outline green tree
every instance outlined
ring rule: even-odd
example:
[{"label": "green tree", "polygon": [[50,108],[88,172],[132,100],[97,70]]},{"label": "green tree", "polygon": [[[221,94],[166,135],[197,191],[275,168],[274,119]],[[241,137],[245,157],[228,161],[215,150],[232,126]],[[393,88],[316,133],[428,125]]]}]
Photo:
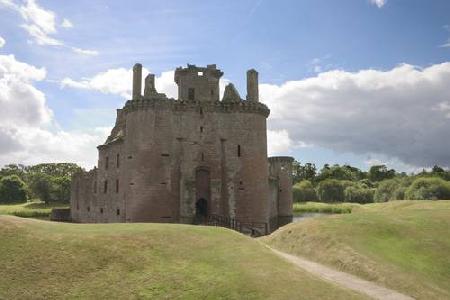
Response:
[{"label": "green tree", "polygon": [[47,204],[54,201],[55,187],[53,182],[52,177],[44,173],[34,173],[31,178],[31,183],[30,188],[34,196],[45,202]]},{"label": "green tree", "polygon": [[0,202],[5,203],[26,202],[27,198],[27,188],[25,183],[16,175],[10,175],[1,178],[0,183]]},{"label": "green tree", "polygon": [[304,180],[314,181],[316,174],[317,170],[315,164],[311,163],[306,163],[303,167],[298,161],[294,161],[293,164],[293,182],[296,183],[301,181]]},{"label": "green tree", "polygon": [[345,202],[359,203],[363,204],[367,203],[371,203],[373,202],[375,189],[367,188],[366,186],[360,185],[354,184],[356,185],[349,186],[345,188],[344,192]]},{"label": "green tree", "polygon": [[293,186],[293,197],[295,202],[316,201],[318,200],[318,198],[315,190],[311,182],[307,180],[303,180]]},{"label": "green tree", "polygon": [[369,169],[368,176],[371,181],[374,182],[382,181],[382,180],[394,178],[396,174],[395,170],[393,169],[389,169],[384,165],[374,165]]},{"label": "green tree", "polygon": [[406,191],[405,195],[406,199],[411,200],[450,200],[450,184],[449,182],[437,177],[432,177],[426,178],[422,177],[416,179]]},{"label": "green tree", "polygon": [[322,181],[318,184],[317,193],[320,201],[325,202],[344,202],[345,198],[344,192],[346,187],[352,185],[352,182],[348,181],[344,181],[333,179],[327,179]]}]

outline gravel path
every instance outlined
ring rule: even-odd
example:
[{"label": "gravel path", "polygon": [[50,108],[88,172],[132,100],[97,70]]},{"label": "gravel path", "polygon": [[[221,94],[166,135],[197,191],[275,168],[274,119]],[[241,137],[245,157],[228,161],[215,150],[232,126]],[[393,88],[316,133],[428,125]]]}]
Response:
[{"label": "gravel path", "polygon": [[315,262],[279,251],[269,247],[273,252],[299,267],[321,278],[334,283],[338,285],[366,295],[374,299],[393,300],[413,300],[414,298],[384,287],[378,285],[374,283],[343,272],[338,271]]}]

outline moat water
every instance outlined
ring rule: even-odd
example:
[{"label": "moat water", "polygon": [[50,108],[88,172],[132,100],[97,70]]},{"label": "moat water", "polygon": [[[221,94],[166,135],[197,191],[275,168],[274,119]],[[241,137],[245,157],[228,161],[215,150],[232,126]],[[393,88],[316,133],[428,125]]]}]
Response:
[{"label": "moat water", "polygon": [[293,219],[293,223],[299,222],[303,221],[307,219],[320,217],[332,215],[331,213],[303,213],[295,215],[294,215]]}]

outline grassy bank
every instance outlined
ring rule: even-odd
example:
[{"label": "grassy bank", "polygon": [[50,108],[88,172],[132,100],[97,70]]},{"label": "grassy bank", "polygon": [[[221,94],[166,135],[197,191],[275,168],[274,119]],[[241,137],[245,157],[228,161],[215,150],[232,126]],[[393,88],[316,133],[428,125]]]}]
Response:
[{"label": "grassy bank", "polygon": [[361,204],[353,203],[331,203],[309,202],[301,202],[299,203],[294,203],[293,208],[294,214],[309,213],[329,213],[338,214],[347,213],[351,213],[354,208],[362,206]]},{"label": "grassy bank", "polygon": [[303,272],[281,259],[256,240],[223,228],[168,224],[80,224],[58,223],[0,215],[0,299],[7,299],[153,299],[361,299],[359,295],[319,280]]},{"label": "grassy bank", "polygon": [[44,202],[36,201],[24,203],[16,204],[10,204],[6,205],[2,204],[0,206],[0,215],[12,215],[20,217],[29,218],[34,218],[49,219],[52,208],[61,207],[68,207],[68,204],[64,203],[57,203],[45,204]]},{"label": "grassy bank", "polygon": [[336,268],[380,283],[386,286],[400,291],[419,299],[450,299],[450,229],[450,201],[394,201],[386,203],[369,204],[355,208],[352,213],[307,220],[303,222],[289,225],[284,227],[270,236],[261,239],[273,247],[292,254],[300,255]]}]

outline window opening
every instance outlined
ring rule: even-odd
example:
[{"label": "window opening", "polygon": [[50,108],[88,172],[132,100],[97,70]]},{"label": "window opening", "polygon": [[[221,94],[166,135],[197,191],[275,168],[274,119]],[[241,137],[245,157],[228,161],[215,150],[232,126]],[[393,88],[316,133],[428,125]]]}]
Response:
[{"label": "window opening", "polygon": [[193,88],[189,88],[188,91],[188,100],[193,100],[191,101],[195,100],[195,89]]}]

